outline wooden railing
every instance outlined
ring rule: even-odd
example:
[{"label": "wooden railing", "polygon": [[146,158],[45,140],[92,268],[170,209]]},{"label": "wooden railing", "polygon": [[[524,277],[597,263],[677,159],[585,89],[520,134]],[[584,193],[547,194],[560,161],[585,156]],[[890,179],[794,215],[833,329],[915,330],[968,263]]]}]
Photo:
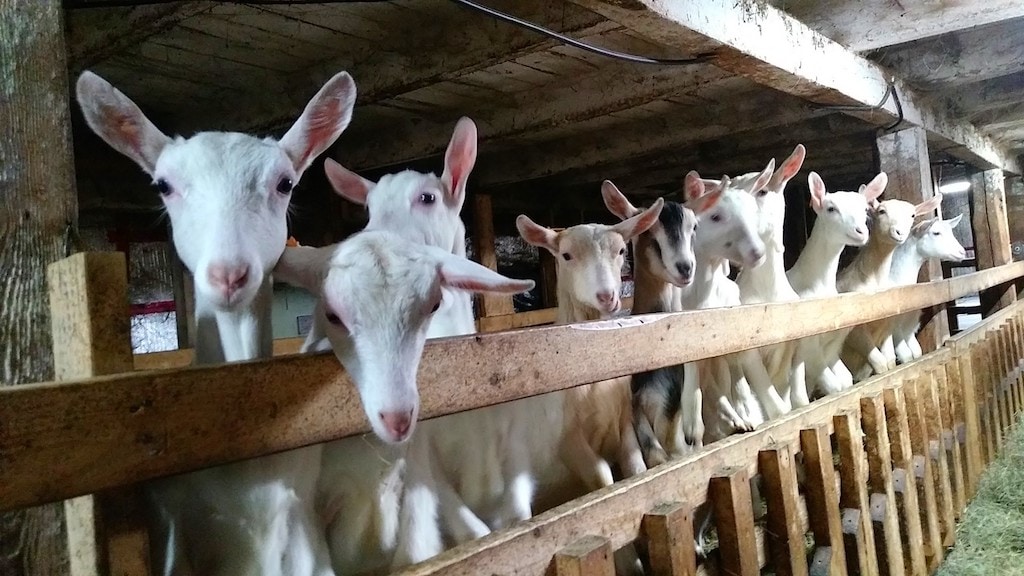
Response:
[{"label": "wooden railing", "polygon": [[[554,556],[560,573],[606,573],[605,552],[639,539],[660,574],[690,574],[695,561],[689,527],[693,508],[708,501],[714,505],[723,570],[756,575],[758,565],[801,564],[802,535],[809,527],[817,544],[811,560],[840,573],[853,562],[908,566],[915,573],[925,559],[932,566],[952,532],[951,522],[971,493],[983,465],[995,453],[1022,400],[1017,359],[1021,357],[1020,305],[1014,305],[950,340],[944,349],[772,422],[753,433],[727,438],[692,456],[674,461],[407,570],[407,574],[545,573]],[[127,371],[106,376],[0,389],[0,511],[113,489],[160,476],[271,453],[369,430],[353,386],[331,354],[295,355],[228,365],[131,372],[130,351]],[[427,344],[419,373],[422,417],[430,418],[656,368],[767,345],[937,305],[1024,277],[1024,262],[960,277],[877,292],[798,302],[668,314],[441,339]],[[760,472],[769,509],[767,527],[755,527],[747,478]],[[90,254],[72,257],[92,304],[104,287],[88,287]],[[795,455],[801,452],[807,473],[801,496],[794,474]],[[901,537],[918,537],[926,538],[924,547],[900,547]],[[839,449],[839,470],[833,468],[831,435]],[[89,338],[104,332],[84,315],[88,330]],[[86,373],[118,372],[91,367]],[[712,558],[701,570],[717,566]]]}]

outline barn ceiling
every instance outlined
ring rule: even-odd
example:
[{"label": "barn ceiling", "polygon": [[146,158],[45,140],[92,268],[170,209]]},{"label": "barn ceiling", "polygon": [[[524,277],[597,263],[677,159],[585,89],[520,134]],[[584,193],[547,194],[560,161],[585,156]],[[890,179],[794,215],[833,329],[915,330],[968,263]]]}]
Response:
[{"label": "barn ceiling", "polygon": [[[874,135],[887,119],[868,113],[846,114],[817,105],[794,90],[775,90],[756,73],[739,74],[716,53],[709,55],[672,46],[590,9],[595,1],[488,0],[488,5],[584,41],[625,52],[665,58],[708,57],[706,62],[673,66],[630,63],[588,53],[442,0],[319,3],[153,2],[136,6],[98,7],[104,0],[68,0],[69,67],[74,74],[88,67],[108,79],[136,101],[166,131],[187,134],[200,129],[246,130],[280,134],[325,79],[343,68],[355,77],[360,95],[353,122],[330,154],[350,167],[367,173],[410,164],[436,170],[456,119],[466,114],[478,122],[482,146],[472,188],[494,192],[496,206],[552,201],[553,192],[598,203],[596,183],[614,177],[630,193],[654,195],[677,190],[683,174],[694,168],[717,175],[759,169],[771,157],[782,158],[798,141],[809,145],[808,166],[852,186],[874,171]],[[1014,155],[1024,150],[1024,2],[772,0],[771,4],[805,22],[810,28],[885,67],[925,99],[932,99],[955,120],[968,122]],[[83,211],[127,210],[156,201],[154,196],[137,192],[146,182],[126,162],[112,159],[102,144],[78,125],[75,129]],[[936,141],[933,152],[938,159],[944,147]]]}]

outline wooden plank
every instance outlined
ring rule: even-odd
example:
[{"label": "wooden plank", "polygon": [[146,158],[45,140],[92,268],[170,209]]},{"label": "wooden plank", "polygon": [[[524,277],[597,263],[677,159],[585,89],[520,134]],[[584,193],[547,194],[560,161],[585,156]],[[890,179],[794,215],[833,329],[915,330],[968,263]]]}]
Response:
[{"label": "wooden plank", "polygon": [[954,519],[959,522],[962,511],[966,508],[967,498],[967,478],[966,447],[961,441],[966,435],[959,385],[953,383],[954,378],[959,383],[958,368],[953,362],[945,366],[937,368],[934,373],[938,400],[938,412],[942,417],[942,442],[950,477],[952,490]]},{"label": "wooden plank", "polygon": [[[953,472],[948,458],[954,445],[951,428],[948,426],[950,414],[947,408],[941,408],[940,394],[944,394],[945,384],[939,381],[938,374],[945,371],[939,370],[926,372],[916,381],[917,387],[907,389],[907,403],[911,416],[910,427],[912,443],[915,453],[920,452],[929,460],[937,508],[941,542],[940,550],[953,544],[956,529],[954,508],[955,504]],[[947,445],[951,448],[947,452]]]},{"label": "wooden plank", "polygon": [[[497,271],[497,261],[491,197],[485,194],[475,194],[473,198],[473,240],[478,262],[492,270]],[[511,314],[515,312],[511,295],[503,295],[483,294],[476,297],[478,317],[485,317]]]},{"label": "wooden plank", "polygon": [[693,529],[692,506],[680,503],[661,503],[643,516],[642,531],[646,539],[652,576],[693,576],[697,575],[696,553]]},{"label": "wooden plank", "polygon": [[[682,3],[666,3],[653,0],[641,0],[627,4],[597,0],[574,0],[579,3],[651,39],[673,48],[714,55],[712,61],[716,66],[749,78],[768,87],[824,104],[875,106],[886,91],[891,73],[816,32],[782,10],[760,3],[736,3],[729,0],[706,0]],[[944,105],[932,103],[898,79],[896,83],[906,123],[923,127],[936,138],[953,145],[948,152],[985,167],[1002,167],[1018,174],[1017,161],[1001,146],[988,139],[968,123],[955,120]],[[870,121],[884,126],[898,116],[894,100],[889,99],[881,112],[860,115]]]},{"label": "wooden plank", "polygon": [[[998,266],[1012,261],[1005,195],[1003,173],[999,170],[987,170],[971,176],[972,220],[977,266],[979,270]],[[982,304],[985,309],[1002,308],[1016,300],[1015,294],[1006,286],[982,293]]]},{"label": "wooden plank", "polygon": [[555,576],[615,576],[615,571],[612,556],[612,549],[608,540],[598,536],[586,536],[554,555]]},{"label": "wooden plank", "polygon": [[866,462],[859,409],[835,414],[833,421],[840,462],[840,505],[842,509],[842,523],[845,554],[849,573],[862,575],[878,573],[878,560],[872,522],[872,511],[867,482],[868,472],[865,466]]},{"label": "wooden plank", "polygon": [[[758,451],[778,443],[797,441],[800,430],[828,424],[836,414],[858,410],[862,394],[878,394],[887,378],[898,377],[907,371],[908,367],[899,367],[883,378],[872,379],[842,393],[830,396],[769,423],[749,434],[731,436],[709,446],[699,453],[675,460],[641,475],[630,478],[577,499],[573,505],[556,508],[483,539],[476,544],[457,548],[436,559],[398,572],[402,576],[411,576],[502,573],[503,567],[513,562],[521,576],[545,574],[553,553],[577,539],[581,525],[610,539],[613,547],[623,546],[636,538],[640,529],[639,511],[647,510],[664,501],[685,501],[702,502],[707,499],[710,478],[730,463],[747,463],[747,473],[753,473]],[[915,362],[915,368],[941,364],[949,358],[949,351],[943,350]],[[545,534],[542,540],[536,534]]]},{"label": "wooden plank", "polygon": [[[0,390],[0,450],[7,459],[0,472],[0,510],[71,497],[141,480],[247,458],[367,431],[368,427],[355,390],[332,355],[317,354],[171,371],[151,371],[98,378],[59,385],[44,384]],[[436,340],[426,345],[419,373],[423,419],[736,351],[839,328],[956,296],[960,278],[936,283],[903,287],[876,294],[848,294],[830,299],[735,307],[717,310],[648,315],[582,325],[570,325]],[[625,336],[648,342],[643,354],[621,355],[593,354],[593,350],[617,349]],[[1024,262],[980,274],[994,282],[1018,271]],[[721,326],[758,325],[762,330],[722,332]],[[227,404],[248,407],[226,415],[220,407]],[[51,472],[42,478],[31,472],[44,465]],[[830,315],[820,314],[822,304],[830,307]],[[229,446],[216,439],[233,437]],[[109,462],[108,466],[94,467],[96,461]],[[964,277],[969,286],[978,279]]]},{"label": "wooden plank", "polygon": [[746,470],[742,468],[727,468],[709,478],[708,498],[712,504],[719,543],[719,559],[721,568],[725,573],[740,576],[759,576],[759,571],[757,542],[754,537],[754,526],[753,507],[749,483],[750,479]]},{"label": "wooden plank", "polygon": [[[787,576],[808,574],[808,568],[803,531],[799,521],[797,509],[800,496],[792,450],[787,445],[781,444],[761,451],[758,456],[759,469],[763,484],[763,495],[767,503],[767,536],[772,568],[776,574]],[[726,550],[722,554],[727,557],[730,551]]]},{"label": "wooden plank", "polygon": [[899,510],[904,551],[905,566],[907,573],[922,575],[928,574],[925,558],[927,548],[929,556],[934,554],[937,538],[933,539],[930,527],[922,525],[920,514],[922,509],[928,510],[928,503],[920,500],[918,496],[917,477],[914,471],[915,463],[908,431],[907,412],[902,383],[896,381],[894,386],[886,388],[883,393],[887,431],[889,437],[893,469],[892,475],[897,505]]},{"label": "wooden plank", "polygon": [[[924,554],[928,573],[934,572],[942,561],[945,544],[941,524],[944,518],[942,495],[937,484],[938,468],[936,464],[940,453],[938,436],[933,442],[923,415],[923,405],[926,401],[917,389],[926,381],[931,389],[931,380],[929,371],[905,380],[901,389],[903,396],[904,420],[911,460],[911,466],[908,470],[914,477],[918,505],[912,512],[916,514],[924,535]],[[949,517],[953,516],[950,508]],[[893,401],[899,402],[894,396]]]},{"label": "wooden plank", "polygon": [[[877,555],[879,573],[895,576],[904,572],[904,554],[897,503],[894,488],[893,468],[890,453],[890,444],[882,393],[877,392],[873,394],[866,394],[860,399],[862,420],[869,471],[868,475],[873,509],[872,519],[875,529],[876,543],[882,548]],[[882,509],[878,511],[876,501],[882,503]],[[913,565],[912,558],[908,558],[908,565]],[[916,534],[920,538],[920,531]]]},{"label": "wooden plank", "polygon": [[1020,38],[1020,20],[1006,20],[985,25],[973,26],[969,29],[899,47],[888,48],[878,59],[880,63],[890,68],[904,80],[928,90],[940,90],[959,85],[1001,77],[1024,70],[1024,43]]},{"label": "wooden plank", "polygon": [[981,5],[970,2],[948,3],[940,7],[927,3],[893,3],[889,0],[862,0],[855,4],[839,1],[799,1],[793,2],[771,2],[783,7],[794,16],[819,32],[854,51],[862,52],[910,42],[1009,19],[1024,16],[1024,6],[1014,0],[994,0]]},{"label": "wooden plank", "polygon": [[829,564],[825,568],[825,573],[839,575],[847,573],[847,561],[844,549],[842,522],[840,515],[840,504],[838,495],[831,442],[827,426],[820,426],[810,429],[802,430],[800,434],[800,444],[803,457],[805,476],[804,487],[811,530],[814,534],[815,546],[818,550],[826,548],[830,549]]},{"label": "wooden plank", "polygon": [[[124,254],[117,252],[80,253],[50,265],[47,272],[55,371],[60,380],[124,372],[132,370],[132,359],[127,288],[127,272]],[[80,497],[65,501],[65,517],[71,576],[97,576],[101,574],[148,574],[149,555],[148,536],[144,520],[142,499],[133,490],[127,489],[119,494]]]},{"label": "wooden plank", "polygon": [[[63,235],[69,224],[77,223],[77,198],[72,157],[63,7],[59,0],[0,0],[0,60],[3,64],[0,113],[0,268],[0,356],[0,388],[51,379],[54,375],[45,280],[46,265],[64,256]],[[48,576],[66,572],[69,560],[61,525],[64,513],[62,505],[52,505],[0,515],[0,537],[4,550],[0,555],[0,574],[7,576]],[[48,468],[44,465],[29,473],[38,475]]]},{"label": "wooden plank", "polygon": [[958,419],[964,423],[963,439],[959,433],[957,439],[963,452],[965,467],[965,484],[967,501],[977,492],[977,482],[981,472],[982,464],[981,448],[984,441],[979,420],[978,399],[974,377],[972,354],[968,352],[958,352],[952,359],[947,370],[951,390],[957,399],[956,406]]}]

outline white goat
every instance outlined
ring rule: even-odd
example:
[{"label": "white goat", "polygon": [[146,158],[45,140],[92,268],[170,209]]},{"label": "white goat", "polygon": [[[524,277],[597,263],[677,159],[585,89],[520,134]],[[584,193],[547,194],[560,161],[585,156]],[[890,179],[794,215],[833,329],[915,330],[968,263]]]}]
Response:
[{"label": "white goat", "polygon": [[[919,271],[926,261],[930,259],[958,262],[966,258],[966,251],[953,234],[953,230],[959,223],[964,215],[961,214],[947,221],[937,217],[917,223],[912,230],[910,238],[896,249],[893,259],[890,274],[891,285],[896,286],[914,284],[917,280]],[[923,353],[915,334],[920,323],[920,311],[914,311],[896,317],[893,322],[891,338],[894,353],[900,363],[906,363],[921,357]]]},{"label": "white goat", "polygon": [[[714,206],[722,195],[720,190],[696,198],[686,205],[666,200],[657,223],[634,239],[634,299],[631,313],[638,314],[679,311],[680,307],[675,301],[673,287],[685,288],[693,282],[695,266],[694,242],[697,224],[697,212],[703,213]],[[698,377],[697,364],[687,363],[632,375],[633,422],[646,465],[652,467],[666,462],[669,458],[683,455],[688,448],[683,429],[683,418],[680,410],[684,382],[689,379],[697,397],[694,406],[701,406],[700,385],[694,383]],[[619,190],[612,182],[605,180],[602,185],[602,196],[608,210],[624,221],[641,213]],[[698,413],[690,417],[703,422]],[[699,423],[690,426],[702,427]]]},{"label": "white goat", "polygon": [[[236,133],[202,132],[188,138],[170,138],[157,129],[131,100],[97,75],[85,71],[77,82],[77,97],[89,126],[112,147],[133,160],[152,177],[172,223],[174,243],[178,254],[195,277],[197,330],[195,362],[203,364],[267,357],[272,355],[270,326],[271,270],[285,248],[286,214],[294,185],[316,156],[328,147],[348,125],[355,98],[355,84],[346,72],[332,77],[313,98],[293,126],[279,141]],[[312,495],[320,453],[315,447],[273,455],[152,482],[148,487],[157,510],[153,541],[159,569],[165,574],[268,575],[332,575],[322,537],[312,512]]]},{"label": "white goat", "polygon": [[316,501],[327,536],[333,568],[339,574],[365,573],[397,568],[429,558],[444,549],[437,519],[437,491],[425,441],[418,437],[403,445],[412,435],[418,411],[417,370],[428,327],[451,292],[516,293],[533,288],[533,281],[513,280],[445,250],[406,240],[385,230],[366,230],[328,248],[288,248],[273,271],[281,280],[305,288],[317,296],[311,330],[303,347],[304,351],[333,349],[355,384],[375,434],[325,443]]},{"label": "white goat", "polygon": [[[884,289],[891,285],[890,274],[894,251],[909,238],[916,217],[930,213],[940,206],[942,196],[938,194],[916,205],[897,199],[886,200],[872,207],[872,223],[869,241],[847,268],[838,275],[837,287],[840,292],[869,291]],[[858,380],[865,378],[873,372],[880,374],[895,366],[895,356],[891,367],[885,356],[877,347],[884,340],[890,324],[887,320],[847,329],[849,333],[841,349],[843,361],[856,376]]]},{"label": "white goat", "polygon": [[[765,260],[765,245],[756,231],[757,208],[751,191],[764,188],[774,172],[773,161],[755,179],[746,181],[743,188],[735,186],[727,176],[719,182],[702,180],[697,172],[692,171],[685,176],[684,191],[689,202],[713,189],[721,189],[721,197],[715,206],[700,215],[695,242],[696,270],[693,284],[682,291],[682,309],[689,310],[740,305],[739,288],[726,275],[726,263],[731,260],[740,263],[744,268],[760,266]],[[714,441],[740,430],[751,430],[769,418],[773,418],[788,411],[789,407],[780,397],[756,349],[699,362],[703,406],[704,442]],[[694,413],[697,400],[693,390],[684,382],[683,406],[684,433],[688,442],[701,443],[695,437],[694,422],[687,416]]]},{"label": "white goat", "polygon": [[[835,296],[838,292],[836,285],[840,256],[846,246],[864,246],[868,240],[867,218],[869,206],[884,190],[888,178],[882,173],[858,192],[840,191],[828,193],[818,173],[811,172],[808,177],[811,207],[818,216],[802,253],[786,275],[794,290],[803,298]],[[826,333],[818,336],[823,354],[812,364],[813,358],[808,358],[807,377],[810,393],[813,388],[820,394],[831,394],[853,385],[853,376],[839,358],[839,349],[845,334]],[[839,341],[829,347],[830,339]]]}]

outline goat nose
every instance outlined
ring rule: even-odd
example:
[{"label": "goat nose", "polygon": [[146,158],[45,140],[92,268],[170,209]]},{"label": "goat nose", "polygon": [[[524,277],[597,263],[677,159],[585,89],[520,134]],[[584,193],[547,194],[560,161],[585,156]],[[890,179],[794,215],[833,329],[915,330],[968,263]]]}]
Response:
[{"label": "goat nose", "polygon": [[596,298],[599,303],[604,304],[608,304],[614,302],[614,292],[610,291],[602,291],[596,293]]},{"label": "goat nose", "polygon": [[692,273],[692,264],[688,262],[683,263],[677,263],[676,267],[681,277],[685,279],[691,277]]},{"label": "goat nose", "polygon": [[249,271],[249,265],[238,265],[212,264],[208,267],[207,278],[212,287],[230,297],[236,291],[245,285]]},{"label": "goat nose", "polygon": [[384,424],[385,428],[399,441],[404,440],[409,432],[412,424],[412,410],[401,412],[380,412],[379,416]]}]

